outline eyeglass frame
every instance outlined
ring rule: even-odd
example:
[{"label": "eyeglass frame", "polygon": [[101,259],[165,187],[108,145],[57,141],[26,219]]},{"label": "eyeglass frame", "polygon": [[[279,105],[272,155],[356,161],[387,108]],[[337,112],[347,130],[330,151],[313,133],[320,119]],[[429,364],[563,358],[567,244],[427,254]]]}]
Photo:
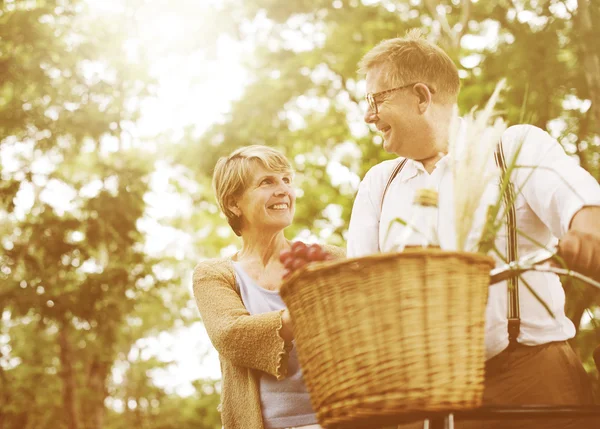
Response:
[{"label": "eyeglass frame", "polygon": [[374,93],[368,93],[364,96],[370,108],[374,111],[374,115],[378,115],[378,108],[377,103],[374,98],[379,96],[391,93],[421,83],[427,87],[432,94],[435,94],[436,91],[428,85],[421,82],[413,82],[413,83]]}]

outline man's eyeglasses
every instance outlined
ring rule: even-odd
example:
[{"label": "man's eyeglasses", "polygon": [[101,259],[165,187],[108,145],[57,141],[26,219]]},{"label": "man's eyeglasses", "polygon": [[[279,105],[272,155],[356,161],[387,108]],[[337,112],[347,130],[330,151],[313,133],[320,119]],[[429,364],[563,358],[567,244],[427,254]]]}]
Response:
[{"label": "man's eyeglasses", "polygon": [[[377,99],[384,95],[403,89],[407,88],[421,82],[414,82],[409,84],[394,88],[382,91],[375,93],[367,93],[365,97],[368,103],[369,107],[373,110],[373,114],[377,116],[378,112]],[[428,85],[426,85],[433,95],[436,91]]]}]

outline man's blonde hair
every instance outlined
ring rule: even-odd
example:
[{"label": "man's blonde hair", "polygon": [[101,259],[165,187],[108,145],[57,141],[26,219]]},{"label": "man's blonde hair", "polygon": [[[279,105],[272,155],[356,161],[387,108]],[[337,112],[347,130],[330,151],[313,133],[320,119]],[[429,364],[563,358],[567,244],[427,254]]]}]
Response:
[{"label": "man's blonde hair", "polygon": [[405,37],[385,40],[379,43],[364,56],[359,63],[359,73],[364,74],[375,68],[381,67],[383,77],[386,84],[392,88],[416,82],[421,82],[434,89],[441,102],[455,103],[457,99],[460,84],[457,67],[451,59],[441,48],[426,40],[418,29],[408,31]]},{"label": "man's blonde hair", "polygon": [[277,173],[293,172],[291,165],[285,156],[277,150],[263,145],[252,145],[237,149],[228,156],[220,158],[216,163],[213,176],[213,187],[219,207],[226,217],[230,226],[237,235],[241,236],[242,219],[232,212],[228,207],[234,199],[240,197],[247,188],[252,177],[252,172],[257,163],[267,170]]}]

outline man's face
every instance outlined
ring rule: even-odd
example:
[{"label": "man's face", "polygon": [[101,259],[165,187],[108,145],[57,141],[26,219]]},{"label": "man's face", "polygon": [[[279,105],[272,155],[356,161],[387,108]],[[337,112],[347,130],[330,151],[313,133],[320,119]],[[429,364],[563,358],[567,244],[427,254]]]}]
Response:
[{"label": "man's face", "polygon": [[[382,134],[384,141],[384,148],[387,152],[418,160],[428,156],[425,152],[427,148],[422,146],[423,141],[427,138],[427,127],[423,113],[419,108],[420,98],[413,85],[375,98],[374,100],[377,105],[377,114],[370,108],[365,115],[364,119],[366,123],[375,125]],[[384,80],[381,66],[369,71],[366,76],[366,93],[376,93],[393,88]],[[411,82],[403,82],[407,84]]]}]

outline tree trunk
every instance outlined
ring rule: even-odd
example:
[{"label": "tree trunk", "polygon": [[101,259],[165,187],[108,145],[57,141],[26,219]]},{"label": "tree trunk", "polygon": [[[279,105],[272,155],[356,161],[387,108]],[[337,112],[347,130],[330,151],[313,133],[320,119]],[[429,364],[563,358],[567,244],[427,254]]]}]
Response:
[{"label": "tree trunk", "polygon": [[70,342],[68,336],[67,328],[66,324],[61,324],[59,332],[60,360],[61,360],[61,376],[63,384],[63,403],[67,420],[67,425],[68,429],[79,429],[80,427],[76,402],[76,385],[73,364],[73,356]]},{"label": "tree trunk", "polygon": [[[5,425],[5,420],[8,424],[9,418],[8,413],[10,400],[10,396],[9,383],[7,375],[0,364],[0,429],[4,429]],[[4,356],[0,349],[0,359]],[[1,312],[0,315],[1,318]]]},{"label": "tree trunk", "polygon": [[[591,174],[595,173],[591,169],[590,162],[589,162],[587,150],[582,147],[582,142],[587,141],[590,134],[590,125],[591,116],[588,111],[586,115],[585,113],[579,122],[578,140],[576,143],[576,154],[580,161],[580,166]],[[588,147],[589,150],[589,144]]]},{"label": "tree trunk", "polygon": [[581,54],[580,61],[584,72],[586,83],[588,87],[591,106],[587,114],[591,116],[592,132],[600,135],[600,57],[596,50],[596,41],[593,36],[593,25],[590,0],[578,0],[578,8],[574,23],[579,34]]},{"label": "tree trunk", "polygon": [[99,358],[96,358],[90,366],[88,378],[88,390],[93,397],[90,406],[91,408],[89,413],[90,419],[90,423],[88,426],[92,429],[103,429],[105,410],[104,401],[108,395],[108,391],[106,386],[110,364],[106,362],[101,362]]}]

